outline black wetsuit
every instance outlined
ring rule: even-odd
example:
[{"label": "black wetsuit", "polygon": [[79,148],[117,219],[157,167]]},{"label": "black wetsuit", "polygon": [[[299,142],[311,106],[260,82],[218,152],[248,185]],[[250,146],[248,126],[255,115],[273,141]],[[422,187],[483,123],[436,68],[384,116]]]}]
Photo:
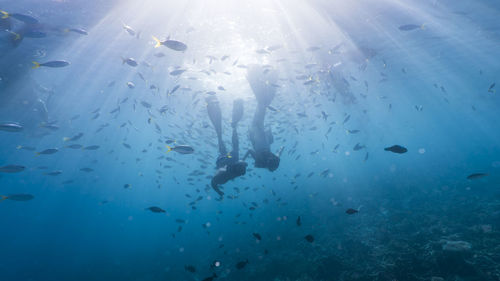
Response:
[{"label": "black wetsuit", "polygon": [[277,78],[276,72],[271,70],[266,70],[259,66],[251,66],[248,71],[247,79],[257,100],[257,106],[249,133],[249,137],[252,144],[253,149],[248,151],[245,155],[243,159],[244,160],[250,155],[255,159],[255,167],[260,168],[268,168],[271,172],[277,169],[279,165],[281,152],[277,155],[273,154],[270,147],[273,142],[273,137],[271,131],[264,128],[264,124],[266,109],[270,104],[274,98],[276,91],[273,84],[276,82]]},{"label": "black wetsuit", "polygon": [[221,112],[217,98],[212,96],[212,97],[207,98],[207,108],[210,119],[215,129],[218,138],[219,156],[216,162],[217,172],[211,180],[211,186],[221,197],[225,194],[220,190],[219,185],[227,183],[228,181],[245,174],[246,172],[247,163],[239,160],[239,143],[237,131],[237,125],[243,114],[243,104],[242,100],[235,100],[233,107],[232,136],[232,151],[228,154],[222,138]]}]

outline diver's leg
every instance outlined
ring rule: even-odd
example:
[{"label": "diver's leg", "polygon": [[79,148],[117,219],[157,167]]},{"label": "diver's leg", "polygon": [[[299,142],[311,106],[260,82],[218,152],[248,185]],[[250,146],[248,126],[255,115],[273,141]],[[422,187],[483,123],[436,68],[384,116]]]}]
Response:
[{"label": "diver's leg", "polygon": [[207,103],[207,108],[208,114],[212,124],[214,127],[217,135],[218,141],[219,151],[220,155],[224,155],[228,154],[226,148],[222,139],[222,135],[221,112],[219,104],[219,103],[216,97],[212,96],[206,99]]},{"label": "diver's leg", "polygon": [[243,101],[242,99],[238,99],[233,102],[232,124],[232,150],[231,155],[235,163],[239,160],[239,140],[237,131],[237,127],[238,123],[242,118],[244,109],[243,105]]},{"label": "diver's leg", "polygon": [[276,91],[275,84],[277,80],[278,76],[276,71],[271,69],[265,69],[258,65],[253,65],[248,68],[247,79],[257,100],[259,104],[265,107],[269,106],[274,98]]}]

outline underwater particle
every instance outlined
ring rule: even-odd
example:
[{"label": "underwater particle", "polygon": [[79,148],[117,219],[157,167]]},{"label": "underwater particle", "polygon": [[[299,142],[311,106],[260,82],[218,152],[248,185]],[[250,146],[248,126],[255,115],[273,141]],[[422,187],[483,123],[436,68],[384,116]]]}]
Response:
[{"label": "underwater particle", "polygon": [[351,208],[350,208],[346,210],[345,213],[350,215],[358,213],[359,211],[355,209]]},{"label": "underwater particle", "polygon": [[408,151],[407,148],[404,147],[399,145],[395,145],[388,147],[384,148],[385,151],[389,151],[395,153],[402,154],[407,152]]},{"label": "underwater particle", "polygon": [[425,148],[420,148],[418,151],[419,154],[424,154],[426,152]]},{"label": "underwater particle", "polygon": [[31,68],[34,69],[44,66],[42,67],[58,68],[65,67],[69,65],[70,65],[70,63],[66,61],[61,60],[57,60],[55,61],[51,61],[43,63],[39,63],[35,61],[31,62],[35,65]]},{"label": "underwater particle", "polygon": [[192,265],[185,265],[184,269],[189,272],[194,273],[196,272],[196,268]]},{"label": "underwater particle", "polygon": [[36,154],[37,156],[42,155],[49,155],[54,154],[58,152],[58,149],[56,148],[49,148],[51,149],[46,149],[40,152],[37,152]]},{"label": "underwater particle", "polygon": [[25,170],[25,167],[20,165],[8,165],[4,166],[1,166],[0,168],[0,172],[7,173],[17,173],[21,172]]},{"label": "underwater particle", "polygon": [[467,176],[468,181],[469,180],[473,180],[482,178],[488,176],[488,174],[486,173],[474,173]]},{"label": "underwater particle", "polygon": [[253,233],[253,235],[259,242],[262,238],[261,235],[257,233]]},{"label": "underwater particle", "polygon": [[8,195],[6,196],[0,195],[0,202],[5,200],[20,201],[29,201],[33,199],[34,197],[33,195],[29,194],[11,194],[13,195]]},{"label": "underwater particle", "polygon": [[24,128],[20,125],[16,123],[0,123],[0,131],[13,132],[21,132],[23,129]]},{"label": "underwater particle", "polygon": [[190,146],[186,145],[179,145],[172,147],[171,147],[167,145],[167,153],[171,151],[174,151],[181,154],[190,154],[194,153],[194,149]]},{"label": "underwater particle", "polygon": [[243,269],[249,262],[247,258],[245,261],[241,261],[236,264],[236,268],[239,270]]},{"label": "underwater particle", "polygon": [[304,238],[307,242],[312,243],[313,243],[315,239],[314,236],[313,236],[309,234],[304,237]]}]

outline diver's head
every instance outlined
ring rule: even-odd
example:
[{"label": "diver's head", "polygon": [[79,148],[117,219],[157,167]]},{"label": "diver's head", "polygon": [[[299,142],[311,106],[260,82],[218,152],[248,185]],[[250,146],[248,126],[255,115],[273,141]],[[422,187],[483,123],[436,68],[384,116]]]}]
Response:
[{"label": "diver's head", "polygon": [[276,170],[279,166],[280,162],[280,158],[276,155],[270,152],[267,153],[266,163],[266,167],[272,172]]}]

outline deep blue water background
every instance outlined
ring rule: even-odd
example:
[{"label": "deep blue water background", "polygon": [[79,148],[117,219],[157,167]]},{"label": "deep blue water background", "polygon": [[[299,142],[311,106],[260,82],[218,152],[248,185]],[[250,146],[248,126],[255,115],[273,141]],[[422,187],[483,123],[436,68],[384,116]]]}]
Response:
[{"label": "deep blue water background", "polygon": [[[0,31],[0,122],[20,122],[24,127],[23,133],[0,132],[0,166],[17,163],[28,168],[17,174],[0,174],[0,195],[30,193],[36,197],[28,202],[0,201],[0,280],[202,280],[217,271],[220,280],[431,280],[432,276],[453,280],[500,280],[500,228],[499,174],[500,164],[499,93],[487,89],[500,79],[499,1],[360,1],[346,4],[341,1],[274,2],[206,1],[55,1],[0,1],[0,10],[31,15],[41,21],[48,37],[38,39],[24,38],[19,46],[12,47],[9,32]],[[204,98],[206,91],[216,91],[222,107],[225,139],[229,148],[231,105],[235,98],[245,99],[245,116],[239,129],[242,151],[248,149],[247,131],[256,105],[242,66],[254,63],[272,65],[280,72],[278,95],[271,105],[279,110],[267,112],[266,122],[274,133],[273,151],[285,146],[279,169],[274,172],[255,168],[250,160],[248,174],[223,186],[227,194],[221,202],[208,185],[215,170],[216,138],[207,118]],[[152,35],[165,39],[168,35],[189,45],[185,54],[153,46]],[[165,138],[193,146],[196,152],[188,156],[166,151]],[[85,134],[76,144],[101,146],[97,151],[68,149],[62,137],[72,137],[81,131]],[[62,60],[71,61],[69,67],[31,69],[32,61]],[[443,251],[444,241],[467,241],[473,248],[459,253]],[[36,156],[34,152],[15,148],[19,145],[36,147],[36,151],[57,147],[57,154]],[[409,151],[399,156],[383,149],[394,144],[404,145]],[[87,36],[59,31],[73,26],[87,29]],[[425,24],[423,29],[402,32],[398,27],[405,24]],[[133,57],[140,63],[136,69],[121,63],[120,57]],[[141,32],[140,38],[132,37],[122,28],[123,22]],[[267,55],[255,51],[278,44],[284,47]],[[188,70],[178,78],[168,74],[176,65]],[[144,210],[153,205],[167,210],[166,215]],[[469,173],[488,173],[482,179],[466,180]],[[41,115],[37,98],[46,103],[47,117]],[[60,128],[54,131],[40,126],[48,120]],[[306,85],[296,77],[303,74],[316,82]],[[240,271],[234,266],[247,258],[250,263]],[[344,213],[348,207],[361,210],[353,216]],[[197,273],[186,272],[184,265],[195,265]],[[316,238],[312,245],[303,238],[309,233]],[[358,152],[352,149],[357,143],[367,146]],[[221,261],[221,267],[210,269],[212,261]],[[140,104],[143,100],[153,105],[150,111]],[[173,94],[166,94],[178,84],[182,87]],[[58,177],[44,174],[61,169]],[[80,168],[91,167],[94,172],[80,172]],[[14,21],[13,32],[24,24]],[[257,242],[252,233],[259,233],[263,239]],[[125,85],[130,81],[137,86],[132,90]],[[303,223],[299,228],[295,221],[299,215]],[[153,56],[160,51],[167,56],[160,58]],[[109,113],[120,105],[119,114]],[[166,105],[166,114],[157,111]],[[346,130],[361,130],[353,135]],[[329,115],[324,121],[322,111]]]}]

